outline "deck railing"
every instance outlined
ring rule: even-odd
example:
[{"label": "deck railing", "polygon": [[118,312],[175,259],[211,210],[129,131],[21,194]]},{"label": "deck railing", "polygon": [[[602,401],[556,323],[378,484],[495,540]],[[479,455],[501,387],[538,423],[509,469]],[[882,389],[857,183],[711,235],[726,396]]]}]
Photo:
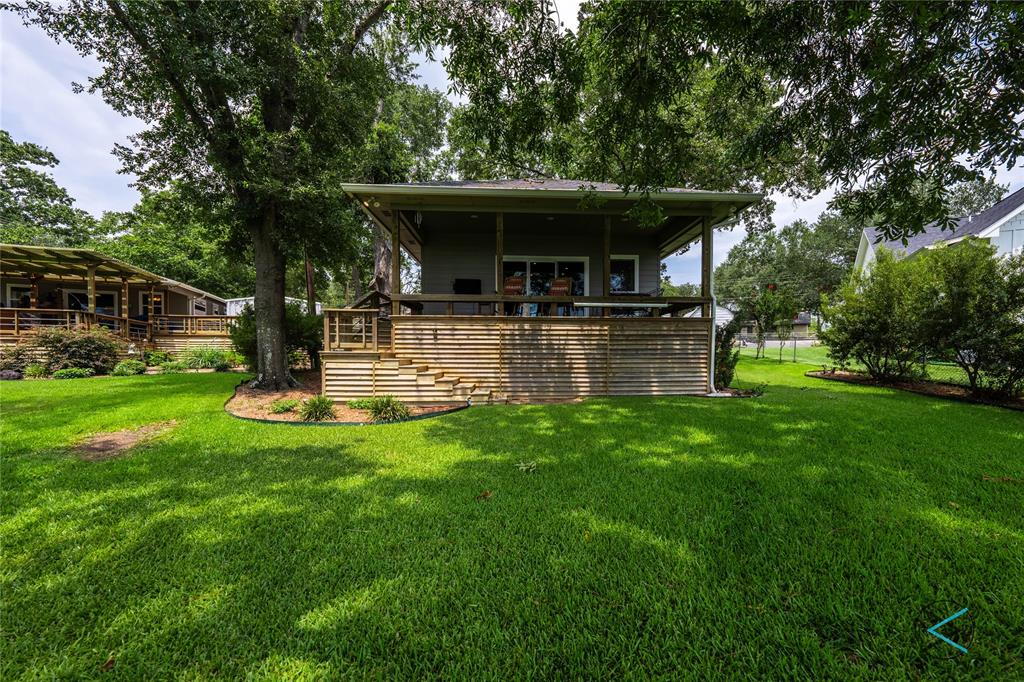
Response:
[{"label": "deck railing", "polygon": [[324,310],[324,350],[378,350],[380,344],[379,329],[379,310],[375,308],[344,308]]},{"label": "deck railing", "polygon": [[227,335],[234,318],[230,316],[204,316],[170,315],[153,316],[151,322],[100,313],[90,313],[86,311],[63,309],[6,309],[0,309],[0,335],[7,337],[18,337],[53,328],[74,329],[102,328],[117,336],[133,341],[144,341],[156,335],[189,335],[222,336]]},{"label": "deck railing", "polygon": [[392,300],[399,303],[399,314],[420,314],[427,305],[444,305],[444,314],[451,316],[455,314],[455,306],[461,304],[470,308],[469,315],[504,315],[538,317],[551,316],[608,316],[625,317],[673,315],[683,311],[711,305],[711,299],[700,297],[654,296],[638,294],[621,294],[610,296],[515,296],[489,295],[409,294],[393,295]]}]

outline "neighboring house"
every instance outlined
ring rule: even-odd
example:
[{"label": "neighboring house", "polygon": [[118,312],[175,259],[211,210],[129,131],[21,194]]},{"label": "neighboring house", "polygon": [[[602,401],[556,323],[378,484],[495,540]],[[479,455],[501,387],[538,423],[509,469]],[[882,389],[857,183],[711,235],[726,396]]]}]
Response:
[{"label": "neighboring house", "polygon": [[[618,394],[703,394],[713,389],[711,368],[712,282],[712,235],[714,227],[734,220],[739,212],[762,199],[761,195],[671,188],[651,195],[667,218],[657,229],[638,225],[627,215],[640,195],[625,193],[615,185],[563,180],[509,180],[505,181],[383,185],[351,184],[342,188],[391,240],[391,255],[403,248],[420,266],[422,294],[401,293],[399,258],[390,258],[392,291],[380,292],[381,307],[326,309],[323,392],[337,401],[386,393],[410,402],[441,403],[465,400],[542,400]],[[702,272],[700,297],[660,296],[660,260],[698,240],[701,244]],[[698,317],[683,316],[696,307],[702,311]]]},{"label": "neighboring house", "polygon": [[[720,327],[730,323],[736,314],[730,309],[719,304],[715,308],[715,325]],[[701,317],[702,311],[696,308],[685,314],[685,317]]]},{"label": "neighboring house", "polygon": [[1000,255],[1019,253],[1024,249],[1024,187],[1011,194],[991,207],[975,215],[956,218],[954,230],[944,230],[936,223],[930,223],[921,233],[908,237],[906,245],[900,240],[879,240],[880,236],[874,228],[867,228],[863,230],[854,266],[856,272],[864,272],[875,259],[878,247],[882,246],[904,257],[913,257],[924,250],[941,245],[951,245],[971,237],[990,241]]},{"label": "neighboring house", "polygon": [[185,345],[228,345],[226,303],[224,299],[186,284],[160,276],[89,249],[0,244],[0,343],[15,343],[21,338],[48,327],[102,327],[129,340],[173,350]]},{"label": "neighboring house", "polygon": [[[226,299],[226,305],[227,315],[234,316],[240,315],[246,305],[254,306],[255,297],[242,297],[236,298]],[[285,300],[287,304],[299,304],[304,312],[307,307],[305,299],[286,297]],[[321,314],[322,310],[322,303],[316,302],[316,314]]]},{"label": "neighboring house", "polygon": [[[793,325],[790,338],[803,339],[812,337],[816,334],[814,326],[814,317],[809,311],[802,311],[793,318]],[[757,322],[750,320],[742,323],[740,329],[740,335],[743,337],[751,337],[756,336],[757,330]],[[774,331],[770,331],[769,336],[774,335]]]}]

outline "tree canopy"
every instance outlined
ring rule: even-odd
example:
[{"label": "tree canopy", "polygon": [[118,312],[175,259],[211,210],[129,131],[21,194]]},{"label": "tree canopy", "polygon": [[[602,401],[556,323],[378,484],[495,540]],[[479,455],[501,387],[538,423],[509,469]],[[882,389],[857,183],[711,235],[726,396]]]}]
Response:
[{"label": "tree canopy", "polygon": [[74,201],[65,189],[57,184],[52,175],[35,167],[54,168],[59,162],[53,153],[32,142],[15,142],[8,131],[0,129],[0,242],[52,246],[81,246],[89,240],[95,223],[87,212],[73,207]]}]

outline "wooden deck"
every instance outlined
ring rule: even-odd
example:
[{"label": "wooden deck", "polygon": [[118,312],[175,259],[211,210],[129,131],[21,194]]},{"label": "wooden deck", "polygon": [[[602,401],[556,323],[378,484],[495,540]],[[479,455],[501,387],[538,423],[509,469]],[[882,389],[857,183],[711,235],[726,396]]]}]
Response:
[{"label": "wooden deck", "polygon": [[408,402],[435,403],[464,401],[469,395],[481,400],[551,400],[604,395],[662,395],[703,394],[709,390],[710,322],[708,318],[653,317],[649,318],[453,316],[418,315],[393,317],[390,343],[378,342],[375,348],[336,348],[324,351],[323,392],[338,401],[388,393]]}]

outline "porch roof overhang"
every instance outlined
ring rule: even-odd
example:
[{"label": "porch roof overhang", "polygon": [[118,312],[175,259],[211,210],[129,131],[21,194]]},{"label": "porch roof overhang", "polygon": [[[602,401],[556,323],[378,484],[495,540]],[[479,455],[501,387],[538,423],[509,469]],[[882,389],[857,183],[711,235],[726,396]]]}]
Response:
[{"label": "porch roof overhang", "polygon": [[61,280],[75,280],[86,279],[93,268],[96,281],[120,283],[123,279],[130,284],[161,284],[165,278],[89,249],[6,244],[0,244],[0,275],[7,277],[21,277],[35,275]]},{"label": "porch roof overhang", "polygon": [[[554,181],[510,180],[504,181],[459,182],[440,184],[369,184],[345,183],[342,188],[372,220],[386,230],[395,211],[483,212],[594,215],[623,215],[645,196],[638,192],[625,192],[611,184],[564,180]],[[660,207],[668,220],[658,231],[659,250],[663,258],[700,238],[702,221],[707,218],[713,227],[736,219],[740,212],[763,198],[763,194],[709,191],[681,188],[669,188],[646,195]],[[401,227],[401,243],[418,261],[420,240],[414,226],[403,220]]]}]

